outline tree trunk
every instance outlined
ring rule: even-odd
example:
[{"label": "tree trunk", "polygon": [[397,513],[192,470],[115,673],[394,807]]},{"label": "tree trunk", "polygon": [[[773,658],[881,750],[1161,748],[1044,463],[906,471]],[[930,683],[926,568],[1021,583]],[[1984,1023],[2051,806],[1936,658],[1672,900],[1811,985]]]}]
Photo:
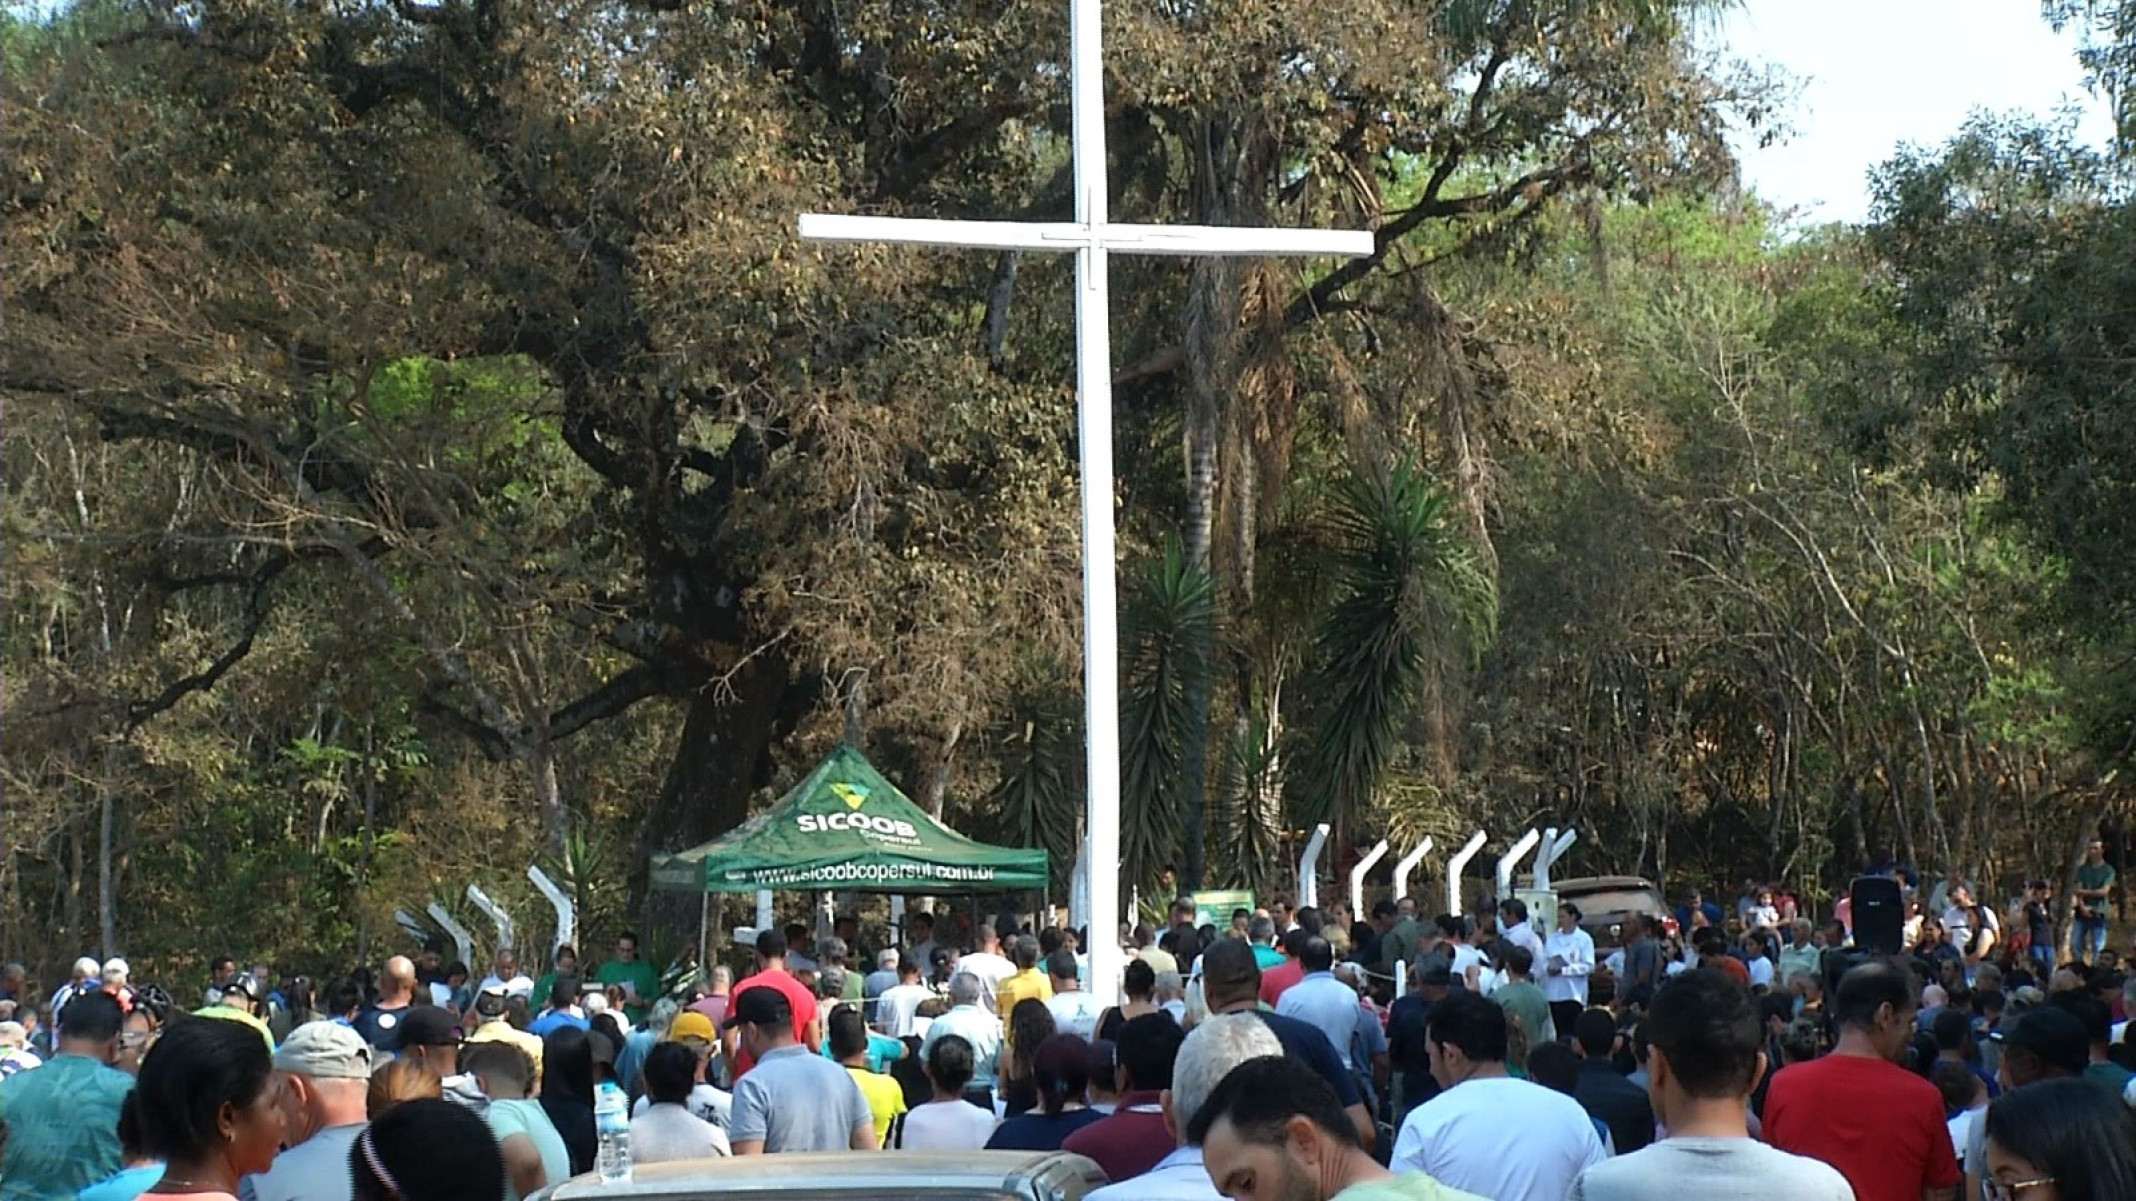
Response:
[{"label": "tree trunk", "polygon": [[2074,920],[2074,894],[2078,871],[2084,862],[2088,845],[2110,805],[2112,789],[2099,786],[2087,803],[2071,835],[2056,891],[2055,928],[2057,932],[2056,963],[2066,962],[2073,952]]},{"label": "tree trunk", "polygon": [[533,743],[528,753],[528,766],[531,772],[537,808],[543,824],[543,845],[552,854],[561,854],[564,849],[567,823],[565,807],[561,798],[554,744],[549,738],[546,722],[542,722],[536,731]]},{"label": "tree trunk", "polygon": [[99,805],[98,872],[99,886],[98,907],[101,954],[104,959],[119,954],[116,924],[117,899],[115,894],[116,884],[114,873],[114,824],[115,818],[110,773],[115,766],[113,750],[107,749],[105,757],[105,775],[98,783]]},{"label": "tree trunk", "polygon": [[654,851],[689,847],[731,829],[747,817],[750,796],[772,776],[771,749],[779,736],[792,728],[789,668],[776,652],[763,654],[740,665],[730,683],[731,693],[723,701],[721,689],[708,685],[690,695],[682,731],[659,796],[649,808],[633,842],[631,911],[640,911],[646,892],[646,867]]},{"label": "tree trunk", "polygon": [[961,738],[963,722],[960,718],[953,721],[943,743],[935,770],[930,775],[924,799],[924,803],[929,815],[937,821],[942,821],[948,783],[956,747]]}]

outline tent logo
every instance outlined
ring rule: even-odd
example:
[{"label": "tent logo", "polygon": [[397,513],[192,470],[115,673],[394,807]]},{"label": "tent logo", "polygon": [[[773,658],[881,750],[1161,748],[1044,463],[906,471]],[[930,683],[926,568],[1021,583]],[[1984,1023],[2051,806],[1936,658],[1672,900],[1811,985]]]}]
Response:
[{"label": "tent logo", "polygon": [[844,801],[849,810],[859,810],[869,794],[869,789],[849,783],[840,782],[830,785],[830,790]]}]

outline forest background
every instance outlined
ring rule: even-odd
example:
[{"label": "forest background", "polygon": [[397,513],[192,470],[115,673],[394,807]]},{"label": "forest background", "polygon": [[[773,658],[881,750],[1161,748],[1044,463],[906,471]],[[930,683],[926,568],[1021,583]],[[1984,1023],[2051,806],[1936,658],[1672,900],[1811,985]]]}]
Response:
[{"label": "forest background", "polygon": [[[594,942],[631,923],[695,935],[696,900],[647,893],[647,857],[721,832],[790,785],[846,731],[919,801],[973,837],[1049,848],[1063,886],[1078,835],[1082,751],[1070,271],[1061,261],[799,245],[799,211],[1036,218],[1069,211],[1060,0],[195,0],[89,0],[0,22],[0,396],[6,570],[0,582],[0,955],[55,970],[83,948],[127,952],[140,978],[182,978],[219,952],[328,972],[399,940],[390,915],[478,883],[525,915],[542,910],[522,872],[540,861],[578,894]],[[1132,220],[1374,227],[1377,252],[1353,263],[1125,261],[1115,265],[1126,881],[1284,888],[1299,830],[1329,820],[1339,863],[1373,842],[1569,824],[1583,834],[1562,874],[1637,872],[1676,887],[1774,879],[1819,899],[1877,858],[1994,882],[2070,876],[2089,830],[2128,850],[2136,682],[2136,212],[2129,183],[2136,2],[2047,0],[2041,19],[2077,29],[2089,78],[2123,117],[2115,146],[2085,147],[2058,121],[1982,115],[1950,145],[1895,152],[1864,225],[1794,230],[1738,186],[1729,130],[1784,134],[1789,81],[1703,47],[1712,4],[1675,0],[1140,0],[1107,6],[1113,210]]]}]

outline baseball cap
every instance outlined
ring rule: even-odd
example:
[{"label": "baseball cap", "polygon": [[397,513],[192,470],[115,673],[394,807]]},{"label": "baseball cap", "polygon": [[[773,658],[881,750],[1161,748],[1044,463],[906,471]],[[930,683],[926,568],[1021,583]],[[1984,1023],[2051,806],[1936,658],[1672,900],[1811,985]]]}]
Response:
[{"label": "baseball cap", "polygon": [[717,1041],[717,1035],[710,1018],[701,1012],[691,1010],[678,1013],[669,1027],[668,1040],[680,1042],[693,1039],[708,1043]]},{"label": "baseball cap", "polygon": [[315,1021],[303,1024],[291,1031],[274,1056],[274,1068],[285,1072],[319,1078],[368,1080],[373,1068],[373,1049],[354,1029],[331,1021]]},{"label": "baseball cap", "polygon": [[462,1031],[447,1011],[438,1007],[425,1005],[412,1008],[400,1023],[402,1046],[452,1046],[462,1042]]},{"label": "baseball cap", "polygon": [[731,1001],[729,1014],[722,1024],[722,1029],[733,1029],[744,1023],[766,1026],[776,1026],[792,1023],[792,1012],[790,1004],[784,995],[775,989],[767,987],[756,987],[742,992]]},{"label": "baseball cap", "polygon": [[2043,1063],[2074,1076],[2084,1073],[2089,1060],[2089,1043],[2083,1024],[2077,1017],[2058,1006],[2048,1005],[2028,1010],[1997,1032],[1996,1037],[2003,1045],[2006,1056],[2011,1049],[2023,1050],[2036,1057]]}]

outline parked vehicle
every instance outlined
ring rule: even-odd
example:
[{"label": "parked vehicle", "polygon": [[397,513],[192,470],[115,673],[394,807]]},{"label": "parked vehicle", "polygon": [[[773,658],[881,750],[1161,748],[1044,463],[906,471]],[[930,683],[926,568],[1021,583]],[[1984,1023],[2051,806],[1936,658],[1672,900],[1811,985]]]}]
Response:
[{"label": "parked vehicle", "polygon": [[673,1162],[636,1167],[632,1180],[610,1184],[591,1173],[534,1194],[528,1201],[704,1201],[732,1198],[768,1201],[1077,1201],[1107,1182],[1100,1168],[1087,1158],[1059,1152],[978,1152],[940,1153],[899,1151],[786,1154]]},{"label": "parked vehicle", "polygon": [[[1581,912],[1581,926],[1594,940],[1598,950],[1605,952],[1622,945],[1621,928],[1635,915],[1646,915],[1659,921],[1671,917],[1659,886],[1643,878],[1626,876],[1600,876],[1553,881],[1553,890],[1559,902],[1572,902]],[[1543,915],[1541,923],[1554,923],[1554,916]]]}]

